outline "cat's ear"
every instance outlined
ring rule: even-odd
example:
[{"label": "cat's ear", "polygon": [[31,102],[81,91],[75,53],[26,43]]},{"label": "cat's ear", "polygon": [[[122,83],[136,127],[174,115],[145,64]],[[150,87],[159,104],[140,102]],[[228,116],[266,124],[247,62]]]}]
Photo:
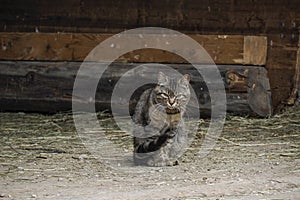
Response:
[{"label": "cat's ear", "polygon": [[188,84],[190,81],[190,75],[189,74],[185,74],[184,76],[183,74],[183,78],[181,80],[186,83]]},{"label": "cat's ear", "polygon": [[163,85],[167,83],[168,83],[169,79],[168,78],[163,72],[159,72],[158,75],[158,83],[159,85]]},{"label": "cat's ear", "polygon": [[185,74],[184,77],[189,84],[190,81],[190,75],[189,74]]}]

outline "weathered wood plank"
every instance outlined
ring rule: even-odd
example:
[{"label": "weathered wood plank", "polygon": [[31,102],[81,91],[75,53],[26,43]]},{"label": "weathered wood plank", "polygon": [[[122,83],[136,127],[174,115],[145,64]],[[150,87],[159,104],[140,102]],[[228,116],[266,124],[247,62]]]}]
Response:
[{"label": "weathered wood plank", "polygon": [[279,69],[294,69],[296,61],[297,56],[298,44],[298,36],[300,35],[295,35],[297,38],[291,39],[291,34],[282,36],[279,35],[281,34],[269,34],[267,38],[268,38],[268,42],[267,57],[268,57],[267,64],[267,68],[272,70]]},{"label": "weathered wood plank", "polygon": [[266,67],[267,67],[270,84],[272,92],[272,97],[273,107],[276,108],[281,104],[285,105],[292,91],[293,85],[293,80],[295,73],[297,56],[298,44],[298,34],[294,35],[294,38],[292,38],[292,33],[291,33],[281,35],[279,34],[268,34],[268,53],[267,58],[268,56]]},{"label": "weathered wood plank", "polygon": [[[263,0],[259,1],[251,0],[236,1],[228,0],[199,1],[195,0],[187,0],[183,2],[178,0],[172,1],[173,2],[156,0],[150,2],[137,0],[127,1],[118,0],[114,1],[78,0],[55,1],[13,0],[2,0],[0,8],[0,31],[8,32],[17,32],[21,31],[30,32],[46,32],[101,33],[116,33],[133,28],[149,26],[165,27],[181,31],[185,33],[222,34],[264,35],[268,37],[268,58],[266,66],[268,70],[272,92],[272,99],[274,108],[283,102],[286,102],[292,92],[293,82],[293,76],[295,72],[297,49],[300,21],[300,14],[299,10],[300,4],[300,0]],[[158,53],[160,56],[165,54]]]},{"label": "weathered wood plank", "polygon": [[132,28],[150,26],[156,26],[177,29],[175,30],[194,31],[205,33],[244,33],[248,34],[272,32],[279,32],[284,23],[284,28],[289,33],[293,28],[292,21],[299,20],[299,8],[300,4],[298,0],[263,0],[259,1],[247,0],[240,1],[224,0],[203,1],[193,0],[186,0],[183,2],[179,0],[169,1],[154,0],[150,2],[137,0],[127,1],[117,0],[113,1],[81,0],[50,1],[20,0],[2,0],[0,10],[0,23],[1,31],[27,31],[31,32],[37,30],[44,32],[114,32],[114,33]]},{"label": "weathered wood plank", "polygon": [[[0,57],[1,60],[28,60],[51,61],[83,61],[90,51],[100,43],[112,35],[113,34],[83,34],[61,33],[0,33],[0,38],[2,47]],[[189,36],[195,40],[203,46],[217,64],[247,64],[264,65],[267,52],[267,45],[265,36],[255,37],[232,35],[204,35],[192,34]],[[119,61],[126,62],[140,62],[177,63],[185,63],[186,61],[182,58],[172,53],[160,50],[152,49],[143,49],[127,53],[119,58]],[[110,61],[103,55],[103,62]],[[191,55],[195,52],[191,49],[190,53]],[[114,46],[118,46],[118,44],[114,44]]]},{"label": "weathered wood plank", "polygon": [[293,88],[291,92],[290,96],[287,100],[287,104],[290,105],[294,105],[298,97],[299,99],[300,97],[300,36],[299,34],[298,48],[297,52],[297,56],[295,66],[295,74],[293,80]]},{"label": "weathered wood plank", "polygon": [[[0,66],[0,110],[13,110],[53,112],[71,109],[73,85],[77,71],[82,63],[76,62],[15,62],[1,61]],[[218,67],[223,78],[227,95],[227,106],[228,112],[239,114],[253,114],[261,116],[268,116],[271,112],[271,105],[269,84],[265,69],[260,67],[220,65]],[[111,95],[115,85],[121,76],[130,69],[136,68],[137,64],[113,63],[103,75],[99,82],[95,99],[83,99],[79,98],[75,100],[82,104],[83,106],[95,101],[97,109],[110,109]],[[192,99],[191,101],[199,101],[201,115],[208,116],[211,108],[210,96],[206,85],[203,79],[196,70],[189,65],[179,64],[176,65],[172,64],[172,67],[182,73],[189,73],[191,76],[191,84],[197,96],[198,100]],[[130,108],[132,112],[141,92],[135,94],[130,103]],[[144,74],[142,69],[134,72],[137,78],[147,78],[148,74]],[[132,84],[132,78],[129,78],[126,83],[126,78],[124,84]],[[91,80],[98,78],[86,76],[85,80]],[[80,88],[83,92],[90,88]],[[264,97],[264,102],[259,98]],[[105,64],[97,64],[100,67]]]},{"label": "weathered wood plank", "polygon": [[265,65],[267,58],[267,54],[264,52],[267,52],[267,39],[266,37],[252,36],[246,36],[244,39],[244,61],[243,61],[245,64],[250,63],[256,65]]}]

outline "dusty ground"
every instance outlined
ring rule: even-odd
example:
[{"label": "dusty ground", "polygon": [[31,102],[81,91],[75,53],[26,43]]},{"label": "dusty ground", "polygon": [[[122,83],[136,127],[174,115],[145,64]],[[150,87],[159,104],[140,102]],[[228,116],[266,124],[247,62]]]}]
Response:
[{"label": "dusty ground", "polygon": [[[124,170],[113,169],[89,153],[76,134],[71,115],[67,113],[49,116],[33,114],[14,113],[0,113],[0,199],[275,199],[300,199],[300,108],[293,108],[283,114],[275,116],[269,119],[251,119],[236,117],[228,117],[224,130],[213,151],[206,158],[199,159],[195,153],[203,138],[208,122],[202,122],[202,132],[198,133],[194,144],[181,160],[179,166],[154,168],[148,167],[129,166]],[[123,147],[131,152],[130,138],[122,136],[118,137],[119,132],[111,126],[107,135],[113,140],[119,140]],[[109,128],[110,122],[109,116],[101,116],[102,121],[106,119]]]}]

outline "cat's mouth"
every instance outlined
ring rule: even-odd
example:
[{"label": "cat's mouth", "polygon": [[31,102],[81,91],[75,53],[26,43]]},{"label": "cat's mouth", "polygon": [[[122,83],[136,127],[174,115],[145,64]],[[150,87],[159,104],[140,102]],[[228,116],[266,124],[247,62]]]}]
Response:
[{"label": "cat's mouth", "polygon": [[177,108],[171,107],[167,106],[169,107],[166,107],[166,113],[169,114],[176,114],[180,113],[180,110]]}]

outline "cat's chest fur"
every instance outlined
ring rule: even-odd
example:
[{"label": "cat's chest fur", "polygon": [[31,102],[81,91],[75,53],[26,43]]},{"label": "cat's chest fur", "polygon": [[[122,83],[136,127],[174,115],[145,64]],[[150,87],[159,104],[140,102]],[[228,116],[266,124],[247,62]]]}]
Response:
[{"label": "cat's chest fur", "polygon": [[178,111],[170,112],[163,110],[159,110],[154,107],[156,106],[150,106],[149,109],[149,117],[148,124],[150,124],[155,127],[160,128],[169,127],[167,128],[175,129],[178,125],[182,117],[182,113]]}]

